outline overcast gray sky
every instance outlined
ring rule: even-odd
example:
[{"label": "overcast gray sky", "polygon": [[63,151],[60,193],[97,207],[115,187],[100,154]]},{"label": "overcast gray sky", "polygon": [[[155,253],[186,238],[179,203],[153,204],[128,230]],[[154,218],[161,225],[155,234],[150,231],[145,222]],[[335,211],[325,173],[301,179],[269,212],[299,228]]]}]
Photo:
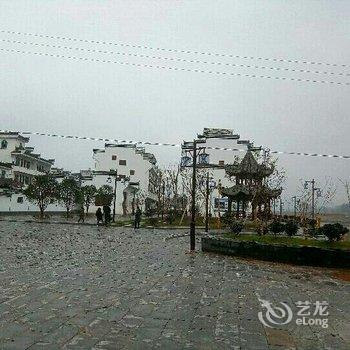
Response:
[{"label": "overcast gray sky", "polygon": [[[205,126],[229,128],[256,143],[278,150],[342,154],[350,154],[349,120],[350,86],[241,77],[79,61],[0,51],[0,113],[1,129],[24,130],[128,139],[179,142],[183,139],[190,139]],[[350,82],[350,76],[342,76],[338,73],[350,74],[350,1],[296,1],[202,0],[172,1],[160,0],[90,1],[0,0],[0,30],[21,32],[174,49],[258,57],[294,59],[348,65],[348,67],[320,65],[292,64],[281,62],[168,52],[160,50],[138,49],[115,45],[105,45],[0,33],[0,39],[89,49],[113,51],[114,55],[1,41],[0,48],[145,64],[279,77]],[[350,160],[309,158],[293,156],[280,156],[280,165],[286,168],[288,177],[286,197],[293,195],[300,178],[315,178],[322,182],[326,176],[349,178]],[[44,156],[56,158],[56,165],[74,170],[92,166],[91,149],[103,145],[90,142],[65,141],[32,136],[31,142]],[[216,62],[330,72],[337,74],[318,74],[235,67],[228,65],[211,65],[125,56],[117,52]],[[176,161],[178,150],[151,148],[162,164]],[[337,202],[346,201],[340,184]]]}]

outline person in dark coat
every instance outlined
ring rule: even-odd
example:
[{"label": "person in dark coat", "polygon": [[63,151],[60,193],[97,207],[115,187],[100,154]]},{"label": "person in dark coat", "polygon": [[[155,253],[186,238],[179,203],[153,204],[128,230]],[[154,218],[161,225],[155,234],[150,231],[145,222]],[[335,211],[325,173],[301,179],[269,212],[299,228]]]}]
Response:
[{"label": "person in dark coat", "polygon": [[85,220],[85,216],[84,207],[81,207],[79,210],[79,216],[78,223],[83,222],[83,224]]},{"label": "person in dark coat", "polygon": [[106,206],[103,207],[103,209],[105,220],[105,225],[108,226],[108,225],[111,221],[111,211],[110,207],[106,205]]},{"label": "person in dark coat", "polygon": [[100,225],[98,224],[103,223],[103,214],[101,208],[98,208],[96,212],[97,225]]},{"label": "person in dark coat", "polygon": [[135,215],[134,228],[136,229],[140,228],[140,224],[142,213],[142,212],[138,205],[135,213]]}]

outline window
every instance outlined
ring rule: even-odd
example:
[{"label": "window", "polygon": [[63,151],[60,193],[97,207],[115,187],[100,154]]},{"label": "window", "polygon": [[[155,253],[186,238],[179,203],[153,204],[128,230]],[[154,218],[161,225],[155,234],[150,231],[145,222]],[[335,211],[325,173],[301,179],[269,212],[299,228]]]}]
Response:
[{"label": "window", "polygon": [[6,149],[8,145],[8,142],[6,140],[2,140],[1,143],[1,149]]},{"label": "window", "polygon": [[116,155],[112,155],[112,159],[113,161],[117,160],[117,156]]},{"label": "window", "polygon": [[224,160],[220,160],[219,162],[219,166],[223,166],[225,163],[225,161]]},{"label": "window", "polygon": [[23,203],[23,197],[18,197],[17,199],[17,203]]},{"label": "window", "polygon": [[3,170],[1,172],[1,178],[5,178],[6,176],[6,172],[7,171]]},{"label": "window", "polygon": [[127,166],[126,165],[126,160],[119,160],[119,165]]},{"label": "window", "polygon": [[205,153],[203,153],[199,155],[198,163],[201,164],[209,164],[209,154]]},{"label": "window", "polygon": [[228,208],[228,199],[226,198],[214,198],[214,207],[217,211],[217,209],[222,210],[227,210]]},{"label": "window", "polygon": [[135,175],[135,170],[130,170],[130,175]]}]

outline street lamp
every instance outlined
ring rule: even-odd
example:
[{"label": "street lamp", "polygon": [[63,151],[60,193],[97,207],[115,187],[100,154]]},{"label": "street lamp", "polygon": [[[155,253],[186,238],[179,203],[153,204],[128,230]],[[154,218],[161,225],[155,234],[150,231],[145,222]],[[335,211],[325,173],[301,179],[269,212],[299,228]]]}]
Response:
[{"label": "street lamp", "polygon": [[[206,183],[206,213],[205,228],[205,232],[208,232],[209,230],[209,198],[210,194],[216,186],[216,181],[215,183],[214,179],[209,177],[209,172],[207,172]],[[211,201],[210,202],[211,204]]]},{"label": "street lamp", "polygon": [[[191,212],[190,235],[190,250],[193,251],[195,250],[195,233],[196,205],[195,201],[196,191],[196,181],[197,159],[197,153],[206,148],[202,147],[198,147],[198,144],[202,144],[206,142],[206,140],[195,139],[193,142],[184,142],[182,146],[182,150],[189,153],[192,157],[192,188],[191,195],[192,199],[191,206]],[[183,156],[181,163],[183,163]],[[184,156],[187,157],[189,156]]]},{"label": "street lamp", "polygon": [[[206,139],[215,139],[234,140],[238,140],[240,136],[233,134],[230,130],[222,129],[204,129],[204,133],[201,135],[197,135],[198,138],[193,140],[193,142],[183,142],[182,146],[182,150],[187,154],[181,157],[181,167],[189,167],[192,158],[192,191],[191,195],[192,199],[191,206],[190,239],[190,250],[193,251],[195,250],[195,233],[196,205],[195,201],[196,189],[196,181],[197,159],[198,156],[198,165],[202,168],[222,168],[219,166],[213,165],[213,166],[209,164],[209,155],[205,151],[205,147],[201,147],[197,145],[206,143]],[[190,154],[190,157],[187,155]]]},{"label": "street lamp", "polygon": [[308,189],[308,184],[311,183],[312,187],[311,186],[312,204],[312,219],[316,218],[315,217],[315,191],[317,196],[317,197],[321,197],[322,195],[321,189],[315,187],[315,180],[313,179],[311,180],[306,180],[304,184],[304,189]]}]

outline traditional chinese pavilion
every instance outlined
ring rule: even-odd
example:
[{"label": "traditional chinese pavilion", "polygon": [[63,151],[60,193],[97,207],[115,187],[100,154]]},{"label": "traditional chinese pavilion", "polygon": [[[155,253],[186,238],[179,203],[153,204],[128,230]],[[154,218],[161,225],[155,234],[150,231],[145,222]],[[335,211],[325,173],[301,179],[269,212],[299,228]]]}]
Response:
[{"label": "traditional chinese pavilion", "polygon": [[253,220],[257,217],[269,217],[271,214],[271,204],[272,200],[280,196],[283,189],[273,189],[268,187],[266,179],[273,174],[274,168],[271,166],[264,164],[259,164],[250,150],[248,150],[241,162],[236,162],[225,167],[225,173],[236,183],[231,187],[223,187],[220,194],[224,197],[228,197],[228,212],[232,214],[232,204],[235,203],[235,216],[238,218],[246,217],[248,208],[251,207],[251,216]]}]

